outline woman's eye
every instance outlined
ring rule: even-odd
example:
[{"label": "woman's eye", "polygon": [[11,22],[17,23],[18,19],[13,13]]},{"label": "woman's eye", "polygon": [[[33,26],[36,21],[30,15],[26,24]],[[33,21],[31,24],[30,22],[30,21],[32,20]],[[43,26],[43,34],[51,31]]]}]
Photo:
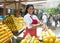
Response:
[{"label": "woman's eye", "polygon": [[31,9],[29,10],[33,10],[35,9]]}]

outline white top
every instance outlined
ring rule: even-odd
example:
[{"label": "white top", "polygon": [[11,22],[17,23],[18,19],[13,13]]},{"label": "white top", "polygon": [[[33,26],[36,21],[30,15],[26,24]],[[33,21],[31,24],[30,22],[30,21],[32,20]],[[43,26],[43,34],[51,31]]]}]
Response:
[{"label": "white top", "polygon": [[43,23],[47,23],[47,16],[44,14],[42,17]]},{"label": "white top", "polygon": [[27,27],[30,28],[31,28],[30,24],[32,23],[32,20],[30,16],[32,16],[32,18],[37,20],[38,22],[39,20],[36,15],[30,15],[28,12],[24,17],[24,22],[25,22]]},{"label": "white top", "polygon": [[55,21],[52,21],[52,26],[55,26]]}]

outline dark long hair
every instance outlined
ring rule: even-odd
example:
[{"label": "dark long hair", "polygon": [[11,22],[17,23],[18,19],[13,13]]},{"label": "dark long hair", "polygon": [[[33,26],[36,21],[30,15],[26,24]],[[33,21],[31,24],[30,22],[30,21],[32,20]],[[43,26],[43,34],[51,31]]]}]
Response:
[{"label": "dark long hair", "polygon": [[[27,10],[29,7],[33,7],[34,10],[34,6],[31,4],[29,4],[26,6],[25,15],[29,12]],[[33,13],[34,15],[34,12]]]}]

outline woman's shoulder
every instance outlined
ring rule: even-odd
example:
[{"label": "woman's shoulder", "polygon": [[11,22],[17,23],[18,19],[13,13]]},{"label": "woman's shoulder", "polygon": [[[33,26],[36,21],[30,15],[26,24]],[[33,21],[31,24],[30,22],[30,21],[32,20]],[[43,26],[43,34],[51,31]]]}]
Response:
[{"label": "woman's shoulder", "polygon": [[28,15],[27,13],[24,17],[28,16]]},{"label": "woman's shoulder", "polygon": [[38,17],[35,15],[33,15],[33,17]]},{"label": "woman's shoulder", "polygon": [[29,16],[31,15],[27,14],[23,17],[25,18],[29,18]]}]

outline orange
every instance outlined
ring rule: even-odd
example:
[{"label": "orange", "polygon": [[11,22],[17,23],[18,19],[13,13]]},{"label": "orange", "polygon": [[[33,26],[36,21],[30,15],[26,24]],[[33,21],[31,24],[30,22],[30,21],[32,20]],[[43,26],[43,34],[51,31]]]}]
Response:
[{"label": "orange", "polygon": [[52,34],[52,30],[51,29],[47,29],[49,30],[47,31],[50,36]]},{"label": "orange", "polygon": [[44,39],[43,41],[44,43],[48,43],[48,39]]},{"label": "orange", "polygon": [[51,39],[50,38],[49,43],[53,43],[53,39]]},{"label": "orange", "polygon": [[57,38],[54,43],[59,43],[59,40]]},{"label": "orange", "polygon": [[55,42],[56,39],[56,35],[52,34],[51,36],[50,34],[50,38],[52,38]]}]

